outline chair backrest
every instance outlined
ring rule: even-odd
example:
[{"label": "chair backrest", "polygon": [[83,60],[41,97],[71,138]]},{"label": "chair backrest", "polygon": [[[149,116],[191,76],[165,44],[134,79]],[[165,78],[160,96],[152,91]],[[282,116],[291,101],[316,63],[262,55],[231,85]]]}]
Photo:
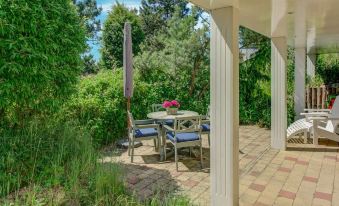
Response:
[{"label": "chair backrest", "polygon": [[135,123],[132,113],[128,111],[128,121],[131,127],[134,128],[135,128]]},{"label": "chair backrest", "polygon": [[335,126],[332,121],[333,120],[328,120],[326,124],[326,130],[333,133],[335,132]]},{"label": "chair backrest", "polygon": [[207,110],[206,114],[206,118],[209,119],[210,119],[210,106],[209,104]]},{"label": "chair backrest", "polygon": [[152,112],[157,112],[163,110],[162,104],[152,104]]},{"label": "chair backrest", "polygon": [[330,113],[332,117],[339,117],[339,95],[338,95],[335,100],[331,110],[331,113]]},{"label": "chair backrest", "polygon": [[176,117],[174,121],[174,131],[178,133],[189,132],[200,132],[201,130],[201,117],[199,116],[194,116],[190,117]]},{"label": "chair backrest", "polygon": [[[337,120],[333,120],[329,119],[326,124],[326,130],[332,133],[336,133],[337,132],[337,128],[339,124],[339,121]],[[339,95],[338,95],[335,100],[331,110],[329,118],[333,117],[338,118],[339,118]]]}]

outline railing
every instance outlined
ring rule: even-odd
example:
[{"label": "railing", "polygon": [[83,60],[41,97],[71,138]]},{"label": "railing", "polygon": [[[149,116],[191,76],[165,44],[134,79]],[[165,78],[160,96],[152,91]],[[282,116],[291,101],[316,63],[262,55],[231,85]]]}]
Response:
[{"label": "railing", "polygon": [[339,94],[339,84],[331,84],[333,85],[325,86],[325,85],[318,87],[307,87],[306,90],[306,100],[305,105],[306,103],[306,108],[311,109],[326,109],[329,95],[334,95]]},{"label": "railing", "polygon": [[306,88],[306,108],[311,109],[325,109],[326,104],[328,96],[328,91],[327,91],[325,86],[320,86],[322,87],[310,87]]}]

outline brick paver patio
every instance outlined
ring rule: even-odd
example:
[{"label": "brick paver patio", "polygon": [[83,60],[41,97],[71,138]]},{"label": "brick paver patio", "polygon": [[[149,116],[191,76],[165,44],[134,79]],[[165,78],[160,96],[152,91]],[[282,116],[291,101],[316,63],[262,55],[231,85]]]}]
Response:
[{"label": "brick paver patio", "polygon": [[[243,153],[239,153],[240,185],[240,196],[239,201],[242,206],[253,205],[257,206],[280,205],[287,206],[291,205],[298,206],[317,205],[321,206],[334,205],[339,205],[339,155],[337,151],[281,151],[270,149],[270,131],[266,129],[255,126],[240,126],[240,149]],[[127,177],[126,183],[131,190],[141,199],[152,197],[152,196],[178,192],[185,195],[191,199],[194,204],[199,205],[210,205],[210,184],[209,161],[209,149],[207,141],[207,136],[204,136],[203,149],[204,168],[200,170],[199,157],[199,150],[195,151],[190,159],[188,152],[182,151],[179,160],[179,173],[175,168],[174,157],[169,158],[164,162],[159,162],[159,155],[154,151],[152,142],[143,142],[143,146],[135,149],[135,156],[133,165],[130,163],[130,159],[125,150],[119,157],[114,157],[114,161],[118,161],[122,163],[126,169]],[[111,161],[112,157],[106,157],[104,161]]]}]

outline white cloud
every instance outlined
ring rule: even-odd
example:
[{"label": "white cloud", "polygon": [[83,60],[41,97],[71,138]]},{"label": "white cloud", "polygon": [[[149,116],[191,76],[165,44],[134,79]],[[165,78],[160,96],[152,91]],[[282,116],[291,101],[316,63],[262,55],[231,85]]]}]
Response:
[{"label": "white cloud", "polygon": [[[113,2],[109,2],[107,3],[101,4],[102,10],[102,12],[107,13],[111,11],[112,10],[112,6],[116,3],[112,1]],[[138,10],[140,6],[141,5],[135,2],[120,2],[123,4],[128,8],[131,9],[136,9]]]},{"label": "white cloud", "polygon": [[113,3],[106,3],[101,5],[102,9],[103,10],[101,11],[106,13],[112,10]]}]

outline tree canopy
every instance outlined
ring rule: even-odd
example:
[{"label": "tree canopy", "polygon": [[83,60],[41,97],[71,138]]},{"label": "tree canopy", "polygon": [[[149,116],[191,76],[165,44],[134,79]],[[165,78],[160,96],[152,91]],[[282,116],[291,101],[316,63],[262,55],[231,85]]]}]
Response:
[{"label": "tree canopy", "polygon": [[141,0],[141,6],[140,10],[141,22],[142,28],[146,36],[150,38],[156,33],[160,32],[167,27],[167,21],[172,18],[177,8],[180,17],[183,17],[188,14],[189,10],[187,7],[188,1],[184,0]]},{"label": "tree canopy", "polygon": [[142,47],[142,52],[135,58],[135,67],[140,71],[142,80],[154,85],[160,97],[159,101],[166,99],[177,99],[182,102],[184,106],[197,109],[195,110],[205,112],[207,102],[209,102],[209,41],[208,28],[205,24],[197,28],[198,21],[195,17],[198,9],[194,7],[191,12],[184,17],[181,16],[181,12],[179,7],[174,13],[172,18],[166,23],[168,28],[166,32],[159,33],[154,37],[157,42],[161,42],[163,46],[160,48],[155,48],[151,45],[145,43]]},{"label": "tree canopy", "polygon": [[131,10],[126,7],[122,4],[116,3],[109,14],[107,19],[104,24],[103,32],[102,36],[101,59],[101,65],[107,69],[111,69],[117,67],[121,67],[123,63],[123,37],[124,39],[123,31],[125,22],[130,22],[132,29],[132,34],[133,52],[136,56],[140,50],[139,46],[144,39],[144,34],[141,28],[140,19],[138,15],[136,10]]},{"label": "tree canopy", "polygon": [[97,34],[100,30],[101,28],[100,24],[101,24],[100,20],[96,18],[96,17],[100,15],[102,8],[97,6],[97,0],[73,0],[73,2],[77,7],[80,18],[84,21],[86,28],[87,33],[87,37],[91,39],[97,38]]}]

